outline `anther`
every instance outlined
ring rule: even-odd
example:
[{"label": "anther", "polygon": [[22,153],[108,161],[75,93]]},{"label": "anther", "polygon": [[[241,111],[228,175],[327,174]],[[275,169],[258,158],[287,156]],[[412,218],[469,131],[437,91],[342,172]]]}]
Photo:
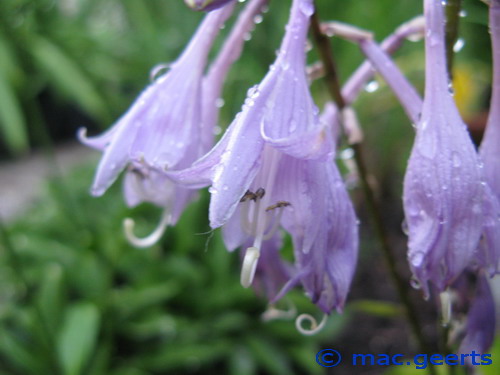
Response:
[{"label": "anther", "polygon": [[255,199],[252,199],[255,201],[257,199],[262,199],[264,197],[265,193],[265,189],[263,188],[258,188],[256,192],[255,193]]},{"label": "anther", "polygon": [[452,294],[450,290],[448,289],[447,288],[444,292],[440,293],[441,311],[442,324],[445,328],[446,327],[450,324],[452,317]]},{"label": "anther", "polygon": [[265,211],[267,212],[273,210],[277,208],[281,208],[290,206],[291,204],[290,202],[284,201],[279,201],[275,204],[267,207]]},{"label": "anther", "polygon": [[246,191],[246,192],[240,200],[240,202],[245,202],[249,200],[254,200],[254,202],[256,198],[256,194],[249,190]]},{"label": "anther", "polygon": [[152,233],[144,238],[140,238],[136,236],[133,232],[135,224],[134,220],[130,218],[124,219],[123,224],[125,236],[131,245],[140,248],[144,248],[149,247],[155,244],[161,238],[171,221],[171,216],[169,212],[165,209],[162,215],[162,217],[158,225]]},{"label": "anther", "polygon": [[260,257],[260,250],[255,247],[249,247],[246,252],[243,262],[240,281],[243,287],[248,288],[252,284],[255,274],[259,257]]}]

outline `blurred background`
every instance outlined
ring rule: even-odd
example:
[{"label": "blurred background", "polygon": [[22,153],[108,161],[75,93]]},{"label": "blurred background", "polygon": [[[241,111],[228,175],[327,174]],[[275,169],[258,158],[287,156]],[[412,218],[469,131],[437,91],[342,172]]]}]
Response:
[{"label": "blurred background", "polygon": [[[133,249],[122,236],[122,218],[135,217],[139,233],[150,233],[161,212],[146,204],[130,211],[123,202],[118,182],[101,198],[91,198],[88,192],[99,155],[75,142],[77,128],[86,127],[92,136],[107,128],[120,116],[149,81],[150,68],[176,59],[203,15],[189,10],[181,0],[0,0],[0,374],[19,375],[290,374],[323,374],[327,372],[314,361],[320,348],[335,348],[343,353],[403,353],[410,356],[417,352],[388,276],[379,246],[367,217],[360,189],[353,185],[352,194],[361,221],[362,245],[358,270],[344,315],[333,314],[326,328],[313,338],[297,334],[293,320],[265,322],[261,318],[267,302],[239,285],[239,256],[226,253],[218,231],[210,235],[207,220],[208,195],[206,191],[184,214],[178,226],[169,229],[160,244],[146,250]],[[410,279],[405,259],[406,239],[401,229],[403,214],[401,203],[402,178],[413,139],[413,128],[384,82],[375,76],[355,104],[365,135],[365,155],[393,246],[397,249],[399,268]],[[491,57],[486,5],[478,0],[464,0],[454,65],[455,99],[477,142],[481,137],[489,104]],[[248,88],[260,81],[275,58],[287,19],[290,1],[273,1],[228,77],[220,123],[223,129],[240,109]],[[422,0],[370,0],[346,1],[318,0],[318,10],[322,20],[340,20],[375,32],[378,41],[394,31],[397,26],[422,12]],[[395,61],[422,93],[423,85],[423,42],[407,42],[395,55]],[[357,46],[334,38],[332,42],[341,79],[345,81],[363,60]],[[435,301],[424,301],[416,290],[412,292],[427,336],[437,342]],[[336,374],[409,374],[422,372],[411,368],[351,368],[346,364],[334,369]],[[298,311],[321,315],[300,291],[295,291],[279,308],[295,305]],[[322,81],[311,84],[319,108],[329,99]],[[493,365],[480,369],[484,375],[499,374]],[[492,350],[500,355],[500,340]],[[315,51],[310,52],[310,63],[316,61]],[[222,34],[230,30],[231,19]]]}]

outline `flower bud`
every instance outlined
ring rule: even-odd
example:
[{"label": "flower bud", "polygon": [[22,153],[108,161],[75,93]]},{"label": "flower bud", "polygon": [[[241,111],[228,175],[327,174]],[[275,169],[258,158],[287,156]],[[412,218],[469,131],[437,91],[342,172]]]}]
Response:
[{"label": "flower bud", "polygon": [[235,0],[184,0],[188,7],[189,7],[194,10],[199,11],[211,11],[215,9],[219,8],[230,2]]}]

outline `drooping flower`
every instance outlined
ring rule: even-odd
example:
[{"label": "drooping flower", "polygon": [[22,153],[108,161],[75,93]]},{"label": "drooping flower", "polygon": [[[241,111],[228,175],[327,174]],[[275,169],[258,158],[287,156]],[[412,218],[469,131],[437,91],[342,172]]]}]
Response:
[{"label": "drooping flower", "polygon": [[490,107],[490,111],[483,140],[480,146],[480,155],[484,164],[485,179],[487,184],[487,193],[490,198],[485,209],[486,220],[485,233],[485,237],[480,246],[482,258],[478,263],[486,265],[490,273],[498,271],[500,258],[500,164],[500,0],[493,0],[490,5],[490,13],[489,20],[490,32],[492,40],[493,62],[493,87]]},{"label": "drooping flower", "polygon": [[184,0],[187,5],[194,10],[199,11],[211,11],[221,7],[230,2],[235,1],[236,0]]},{"label": "drooping flower", "polygon": [[219,29],[232,10],[232,5],[207,15],[203,23],[182,55],[172,66],[169,72],[155,80],[139,97],[129,111],[109,130],[101,136],[89,139],[83,130],[80,134],[81,142],[105,152],[94,181],[93,191],[94,195],[101,195],[116,178],[125,165],[128,165],[124,181],[124,194],[127,204],[132,207],[142,202],[150,202],[164,208],[164,214],[156,230],[148,237],[140,239],[133,235],[133,220],[125,219],[125,232],[130,242],[139,247],[150,246],[159,239],[167,225],[175,224],[187,203],[191,201],[195,195],[195,191],[176,184],[161,172],[165,168],[185,168],[213,146],[213,130],[217,122],[219,109],[216,102],[220,96],[225,78],[232,64],[240,55],[246,34],[253,28],[255,15],[259,14],[267,0],[252,0],[242,11],[221,50],[214,60],[207,74],[203,76],[208,53]]},{"label": "drooping flower", "polygon": [[207,15],[186,49],[166,74],[159,77],[143,91],[130,108],[112,128],[99,137],[86,138],[84,132],[80,134],[80,138],[86,145],[102,150],[104,154],[98,167],[92,188],[93,195],[99,196],[103,194],[127,165],[132,164],[140,168],[159,170],[177,167],[188,167],[193,156],[199,155],[199,132],[198,127],[201,121],[201,110],[202,78],[208,54],[219,29],[230,13],[230,9],[226,8]]},{"label": "drooping flower", "polygon": [[[332,162],[333,147],[330,134],[318,118],[318,111],[309,93],[305,64],[306,35],[313,6],[311,0],[294,0],[288,25],[277,59],[261,83],[249,90],[242,112],[238,114],[226,133],[212,151],[185,171],[168,173],[185,184],[211,184],[210,223],[213,228],[226,225],[223,238],[230,251],[250,241],[243,262],[241,282],[245,287],[250,286],[259,267],[261,254],[280,226],[287,230],[293,238],[296,263],[293,275],[274,299],[278,299],[292,287],[301,282],[312,300],[327,314],[334,308],[342,309],[353,273],[357,255],[357,226],[354,212],[347,193],[336,167]],[[268,256],[262,254],[263,261]]]},{"label": "drooping flower", "polygon": [[404,182],[404,199],[405,216],[409,233],[409,262],[414,275],[423,287],[424,293],[428,294],[428,283],[432,282],[441,292],[470,264],[480,240],[483,224],[484,189],[478,156],[449,91],[446,66],[443,7],[441,0],[425,0],[425,12],[427,29],[426,38],[426,86],[421,118],[416,127],[416,137]]}]

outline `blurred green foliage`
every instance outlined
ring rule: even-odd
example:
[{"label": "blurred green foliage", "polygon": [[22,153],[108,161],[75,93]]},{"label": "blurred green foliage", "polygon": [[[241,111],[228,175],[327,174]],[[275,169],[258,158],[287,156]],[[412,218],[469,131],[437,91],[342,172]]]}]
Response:
[{"label": "blurred green foliage", "polygon": [[[176,227],[168,231],[162,243],[148,250],[132,249],[125,240],[120,226],[124,217],[132,215],[138,221],[138,232],[146,233],[160,212],[149,207],[126,210],[118,186],[98,200],[87,195],[93,169],[89,165],[65,178],[54,178],[40,203],[24,217],[2,229],[0,260],[0,375],[54,375],[235,374],[324,373],[313,359],[322,342],[331,341],[354,310],[388,318],[400,314],[400,306],[364,300],[354,302],[343,316],[335,316],[321,334],[313,338],[299,336],[291,321],[264,323],[257,319],[267,306],[238,283],[239,257],[227,254],[218,235],[196,235],[207,232],[207,195],[190,207]],[[175,60],[203,15],[188,11],[181,0],[0,0],[0,134],[4,154],[16,155],[51,141],[44,135],[73,134],[78,126],[108,127],[126,108],[148,82],[148,73],[155,64]],[[363,93],[355,105],[366,133],[368,158],[381,181],[393,182],[398,190],[413,137],[412,128],[387,87],[378,79],[380,87],[376,94]],[[274,59],[288,14],[289,1],[273,0],[262,24],[258,25],[239,62],[230,73],[224,93],[226,101],[221,117],[225,127],[241,106],[248,87],[260,81]],[[379,41],[405,21],[421,13],[421,0],[318,0],[318,8],[323,20],[335,19],[373,30]],[[467,44],[456,60],[457,66],[462,63],[478,71],[488,71],[489,43],[486,25],[486,7],[479,0],[463,0],[467,14],[462,23],[462,34]],[[422,90],[423,54],[422,43],[408,43],[394,57],[404,72]],[[356,45],[335,39],[333,44],[342,81],[364,60]],[[300,311],[317,312],[299,292],[290,296]],[[321,81],[311,85],[320,106],[329,98]]]}]

